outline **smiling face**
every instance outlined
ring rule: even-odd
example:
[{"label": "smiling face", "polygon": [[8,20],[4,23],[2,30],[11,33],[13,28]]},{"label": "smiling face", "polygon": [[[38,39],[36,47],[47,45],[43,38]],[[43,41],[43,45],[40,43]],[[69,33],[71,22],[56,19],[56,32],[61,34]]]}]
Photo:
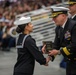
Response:
[{"label": "smiling face", "polygon": [[67,16],[65,14],[62,14],[58,15],[58,16],[53,18],[53,20],[57,26],[62,26],[63,25],[65,21]]},{"label": "smiling face", "polygon": [[33,31],[33,27],[32,23],[27,23],[29,24],[25,27],[25,31],[29,33]]},{"label": "smiling face", "polygon": [[66,19],[69,9],[64,7],[57,7],[53,6],[52,8],[51,6],[51,18],[53,18],[53,20],[57,26],[59,26],[63,25],[66,20]]}]

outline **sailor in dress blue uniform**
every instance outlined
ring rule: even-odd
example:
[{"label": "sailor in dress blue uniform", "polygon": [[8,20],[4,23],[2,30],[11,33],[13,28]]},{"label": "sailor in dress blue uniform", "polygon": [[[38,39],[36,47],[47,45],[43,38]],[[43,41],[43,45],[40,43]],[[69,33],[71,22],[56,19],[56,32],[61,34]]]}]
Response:
[{"label": "sailor in dress blue uniform", "polygon": [[16,45],[18,53],[17,61],[14,67],[14,74],[12,75],[33,75],[35,63],[35,59],[39,64],[40,62],[40,65],[47,65],[48,61],[49,63],[50,58],[49,57],[47,58],[44,57],[42,53],[42,52],[39,51],[37,45],[36,47],[36,43],[35,38],[34,40],[30,34],[33,30],[33,26],[31,22],[31,18],[29,17],[21,17],[20,19],[15,21],[14,24],[18,26],[16,30],[18,34],[19,33],[20,33],[18,37],[16,43],[17,41]]}]

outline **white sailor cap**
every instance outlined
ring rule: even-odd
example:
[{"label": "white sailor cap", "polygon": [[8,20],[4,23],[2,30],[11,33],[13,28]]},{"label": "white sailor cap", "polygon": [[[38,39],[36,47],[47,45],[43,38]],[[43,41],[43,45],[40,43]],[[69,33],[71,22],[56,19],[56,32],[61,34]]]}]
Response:
[{"label": "white sailor cap", "polygon": [[2,18],[1,17],[0,22],[4,22],[4,19]]},{"label": "white sailor cap", "polygon": [[7,19],[6,18],[4,22],[8,23],[11,22]]},{"label": "white sailor cap", "polygon": [[21,25],[26,24],[30,22],[31,22],[31,17],[21,17],[21,18],[15,21],[14,20],[14,25]]},{"label": "white sailor cap", "polygon": [[52,6],[54,7],[51,7],[52,12],[51,16],[52,18],[56,17],[61,14],[67,14],[69,10],[68,8],[64,7],[58,7]]}]

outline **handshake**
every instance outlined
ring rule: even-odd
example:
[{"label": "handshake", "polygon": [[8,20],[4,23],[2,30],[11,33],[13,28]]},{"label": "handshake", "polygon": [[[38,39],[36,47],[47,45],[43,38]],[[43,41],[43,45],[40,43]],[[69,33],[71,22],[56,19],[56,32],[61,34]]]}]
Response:
[{"label": "handshake", "polygon": [[47,56],[46,61],[45,67],[46,65],[47,67],[50,60],[53,61],[56,55],[60,54],[60,50],[52,49],[48,50],[48,51],[47,53],[46,46],[45,44],[42,48],[43,55],[44,54],[48,54],[48,58]]}]

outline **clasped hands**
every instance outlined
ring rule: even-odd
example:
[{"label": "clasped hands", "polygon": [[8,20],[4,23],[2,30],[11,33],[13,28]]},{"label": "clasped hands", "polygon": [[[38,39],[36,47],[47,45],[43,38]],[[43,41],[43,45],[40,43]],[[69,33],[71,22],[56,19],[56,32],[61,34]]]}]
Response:
[{"label": "clasped hands", "polygon": [[[45,66],[48,66],[49,61],[53,59],[52,58],[51,56],[57,56],[55,55],[59,54],[59,50],[53,49],[54,50],[49,50],[48,55],[47,59],[46,57],[46,62]],[[45,46],[46,46],[45,44],[42,48],[42,51],[45,55],[46,53]]]}]

